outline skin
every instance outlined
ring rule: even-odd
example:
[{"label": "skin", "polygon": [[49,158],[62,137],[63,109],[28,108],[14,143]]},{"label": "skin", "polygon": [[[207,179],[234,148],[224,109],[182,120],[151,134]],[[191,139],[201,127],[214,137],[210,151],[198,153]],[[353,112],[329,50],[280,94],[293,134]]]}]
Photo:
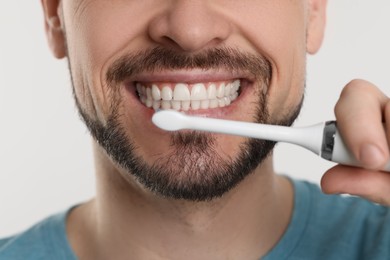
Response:
[{"label": "skin", "polygon": [[[42,0],[45,17],[45,24],[49,45],[56,58],[69,58],[76,95],[82,107],[90,117],[105,123],[109,114],[112,101],[104,76],[108,68],[116,59],[130,51],[141,51],[147,48],[162,47],[190,54],[194,54],[220,46],[236,47],[248,53],[262,55],[270,60],[273,70],[272,78],[267,93],[270,116],[275,121],[283,117],[300,102],[304,91],[305,59],[307,53],[314,54],[320,47],[324,33],[326,0],[287,1],[283,0],[245,1],[171,1],[73,0],[66,1],[52,0]],[[97,194],[95,199],[73,210],[68,218],[67,227],[68,237],[74,251],[80,259],[205,259],[256,259],[265,254],[277,243],[288,225],[292,210],[293,191],[290,182],[274,173],[271,155],[249,176],[236,187],[221,198],[207,202],[195,202],[163,198],[147,190],[134,179],[124,178],[124,170],[117,166],[95,142],[94,147],[97,182]],[[390,130],[390,101],[377,87],[366,81],[354,80],[345,87],[335,108],[335,112],[341,133],[352,152],[361,161],[365,168],[360,170],[343,166],[336,166],[325,173],[321,185],[325,193],[348,193],[365,197],[389,205],[390,201],[390,178],[388,174],[378,171],[389,158],[390,131],[384,132],[382,120]],[[137,152],[148,163],[153,163],[157,160],[154,154],[168,155],[175,148],[169,146],[169,135],[150,124],[151,113],[135,98],[120,87],[120,95],[125,98],[119,111],[124,115],[120,122],[139,148]],[[237,101],[233,107],[220,113],[211,110],[201,112],[204,115],[251,122],[254,115],[253,103],[257,92],[255,83]],[[237,156],[239,146],[244,140],[237,137],[217,136],[215,151],[225,158]],[[195,78],[199,81],[216,71],[163,71],[173,83],[177,78]],[[162,75],[146,73],[141,78],[152,81]],[[227,72],[218,72],[224,77],[228,77]]]}]

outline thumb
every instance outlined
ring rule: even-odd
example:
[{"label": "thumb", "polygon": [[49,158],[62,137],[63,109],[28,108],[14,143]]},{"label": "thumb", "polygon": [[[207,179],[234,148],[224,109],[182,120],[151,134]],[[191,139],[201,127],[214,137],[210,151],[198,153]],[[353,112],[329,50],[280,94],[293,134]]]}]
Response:
[{"label": "thumb", "polygon": [[362,197],[376,203],[389,206],[390,204],[390,174],[382,172],[346,166],[338,165],[326,171],[321,180],[321,187],[324,193],[331,194],[348,194]]}]

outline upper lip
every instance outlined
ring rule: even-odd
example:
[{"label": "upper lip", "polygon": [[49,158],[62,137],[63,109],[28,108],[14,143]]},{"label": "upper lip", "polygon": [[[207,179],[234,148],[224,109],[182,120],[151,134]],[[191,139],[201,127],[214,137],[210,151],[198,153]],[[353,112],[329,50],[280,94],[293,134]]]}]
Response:
[{"label": "upper lip", "polygon": [[130,81],[135,82],[145,82],[143,83],[152,82],[159,82],[182,83],[187,83],[189,84],[205,82],[211,82],[228,81],[238,79],[246,79],[252,81],[248,74],[242,73],[229,71],[217,70],[186,70],[172,71],[168,71],[161,71],[149,73],[142,73],[132,78]]}]

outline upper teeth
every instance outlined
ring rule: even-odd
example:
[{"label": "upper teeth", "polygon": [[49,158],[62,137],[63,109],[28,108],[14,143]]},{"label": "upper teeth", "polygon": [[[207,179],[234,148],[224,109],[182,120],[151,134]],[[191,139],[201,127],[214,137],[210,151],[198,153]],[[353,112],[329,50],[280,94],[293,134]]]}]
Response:
[{"label": "upper teeth", "polygon": [[137,91],[141,101],[144,104],[148,107],[152,107],[155,109],[169,109],[182,110],[186,111],[190,109],[194,110],[223,107],[228,105],[237,98],[240,85],[240,80],[236,80],[232,82],[207,83],[185,84],[187,83],[167,84],[153,84],[149,86],[146,86],[140,83],[136,84]]}]

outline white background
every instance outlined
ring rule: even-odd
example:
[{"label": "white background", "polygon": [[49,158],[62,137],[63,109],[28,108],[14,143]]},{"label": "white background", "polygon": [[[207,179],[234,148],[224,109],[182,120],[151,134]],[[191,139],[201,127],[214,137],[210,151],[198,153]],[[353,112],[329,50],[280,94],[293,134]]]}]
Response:
[{"label": "white background", "polygon": [[[0,237],[21,231],[44,217],[92,197],[94,193],[93,165],[89,135],[78,118],[71,94],[70,81],[65,60],[57,61],[51,56],[44,37],[42,13],[40,7],[40,1],[0,1]],[[365,78],[380,86],[382,90],[390,94],[390,0],[330,0],[326,40],[320,53],[308,59],[308,75],[306,100],[301,116],[295,125],[306,125],[334,118],[333,107],[343,86],[353,78]],[[319,182],[322,173],[333,164],[326,162],[307,151],[291,145],[277,145],[275,165],[277,171],[299,178]]]}]

